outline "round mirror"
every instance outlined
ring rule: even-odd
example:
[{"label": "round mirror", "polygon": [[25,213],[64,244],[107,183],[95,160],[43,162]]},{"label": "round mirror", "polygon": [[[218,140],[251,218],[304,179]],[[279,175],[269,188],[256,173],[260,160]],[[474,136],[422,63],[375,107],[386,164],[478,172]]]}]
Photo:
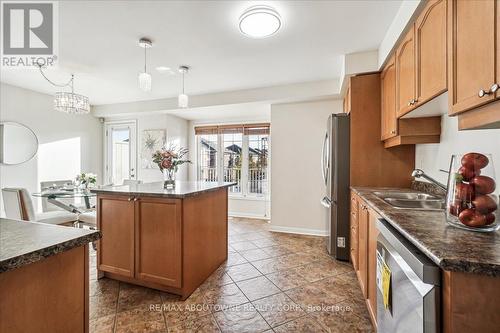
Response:
[{"label": "round mirror", "polygon": [[36,155],[38,148],[38,140],[34,132],[27,127],[21,124],[13,122],[2,122],[0,125],[0,163],[8,165],[14,165],[23,163],[28,161]]}]

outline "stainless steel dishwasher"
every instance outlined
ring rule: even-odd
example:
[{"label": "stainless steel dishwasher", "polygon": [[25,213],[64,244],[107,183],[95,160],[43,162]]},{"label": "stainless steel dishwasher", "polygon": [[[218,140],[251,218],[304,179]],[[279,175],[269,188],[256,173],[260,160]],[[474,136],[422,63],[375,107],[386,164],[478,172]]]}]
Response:
[{"label": "stainless steel dishwasher", "polygon": [[[422,253],[385,220],[379,218],[377,225],[380,232],[377,243],[377,318],[378,332],[388,333],[397,332],[440,332],[440,269],[426,256]],[[383,299],[382,272],[385,264],[390,270],[390,282],[388,290],[388,304],[387,309]]]}]

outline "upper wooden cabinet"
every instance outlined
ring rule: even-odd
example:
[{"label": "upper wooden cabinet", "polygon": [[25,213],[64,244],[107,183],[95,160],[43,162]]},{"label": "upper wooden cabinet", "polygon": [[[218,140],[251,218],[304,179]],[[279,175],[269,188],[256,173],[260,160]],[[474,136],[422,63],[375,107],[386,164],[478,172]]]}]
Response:
[{"label": "upper wooden cabinet", "polygon": [[446,41],[447,35],[447,0],[431,0],[426,5],[422,12],[416,20],[415,25],[416,55],[416,101],[414,106],[417,107],[435,97],[446,91],[447,87],[447,45]]},{"label": "upper wooden cabinet", "polygon": [[397,135],[397,125],[396,102],[396,73],[394,56],[392,56],[384,68],[381,74],[381,139],[384,140],[388,139]]},{"label": "upper wooden cabinet", "polygon": [[397,103],[397,112],[399,118],[410,111],[414,108],[415,96],[415,74],[416,70],[415,57],[415,30],[413,25],[405,37],[400,44],[396,51],[395,61],[396,65],[396,81]]},{"label": "upper wooden cabinet", "polygon": [[450,82],[454,82],[449,88],[449,114],[453,115],[485,104],[495,99],[495,93],[489,91],[496,82],[495,63],[496,59],[495,40],[496,33],[495,28],[495,0],[484,0],[482,1],[450,1],[449,16],[450,24],[449,28]]}]

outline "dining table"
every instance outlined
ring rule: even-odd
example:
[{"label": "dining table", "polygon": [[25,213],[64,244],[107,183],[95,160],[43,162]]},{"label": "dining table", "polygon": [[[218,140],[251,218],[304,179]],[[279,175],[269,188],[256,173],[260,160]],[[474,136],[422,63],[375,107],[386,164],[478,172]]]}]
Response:
[{"label": "dining table", "polygon": [[96,197],[96,194],[91,192],[88,188],[83,189],[78,187],[70,186],[64,186],[62,187],[43,189],[39,192],[32,193],[32,196],[37,197],[46,198],[48,202],[56,206],[73,213],[82,213],[81,208],[77,207],[70,203],[64,202],[60,199],[83,198],[85,203],[85,208],[88,210],[92,209],[90,200],[92,197]]}]

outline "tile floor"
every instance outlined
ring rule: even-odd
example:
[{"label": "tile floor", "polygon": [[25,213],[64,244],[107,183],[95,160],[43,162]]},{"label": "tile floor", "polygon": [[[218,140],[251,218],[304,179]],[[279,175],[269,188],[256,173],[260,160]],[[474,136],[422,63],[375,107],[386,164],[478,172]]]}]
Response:
[{"label": "tile floor", "polygon": [[184,302],[174,295],[107,279],[96,280],[96,253],[91,251],[90,278],[90,332],[280,332],[372,332],[372,328],[362,294],[351,266],[334,260],[327,255],[322,237],[304,236],[270,232],[266,221],[230,218],[229,225],[229,259],[215,272]]}]

